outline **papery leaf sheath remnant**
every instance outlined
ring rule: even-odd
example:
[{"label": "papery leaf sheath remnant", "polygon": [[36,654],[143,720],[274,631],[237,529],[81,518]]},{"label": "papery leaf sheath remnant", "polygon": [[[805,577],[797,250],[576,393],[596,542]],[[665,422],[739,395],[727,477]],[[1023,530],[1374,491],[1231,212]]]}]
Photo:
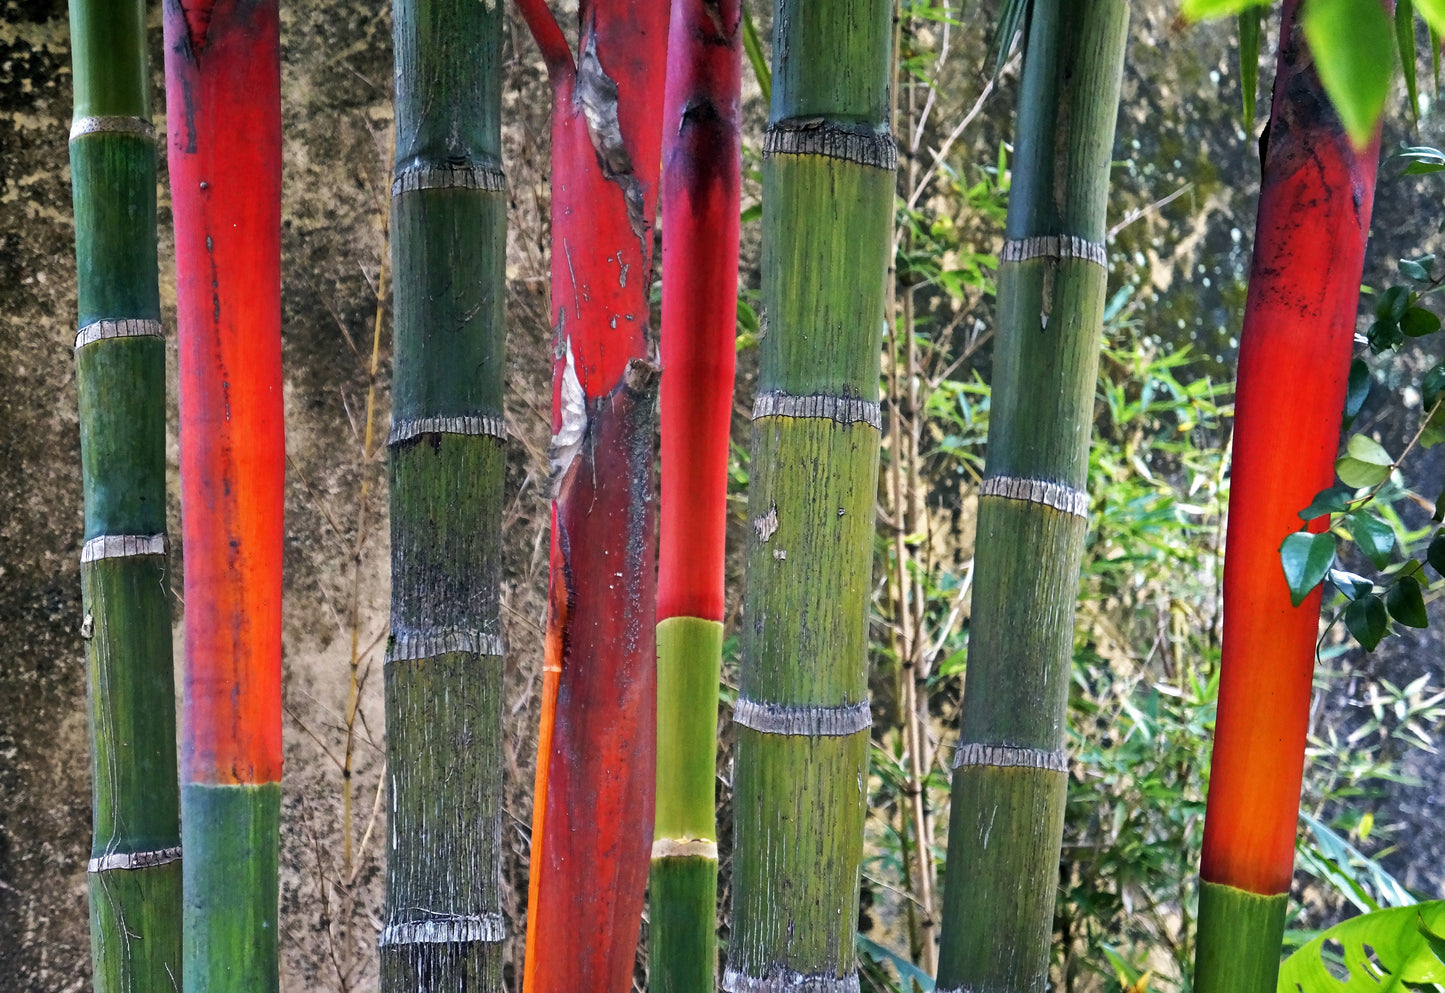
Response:
[{"label": "papery leaf sheath remnant", "polygon": [[517,0],[548,67],[552,91],[551,303],[554,328],[552,511],[549,601],[533,821],[524,989],[529,993],[625,992],[631,985],[652,841],[656,732],[654,430],[658,374],[648,329],[654,208],[658,188],[668,8],[664,2],[585,0],[579,5],[579,39],[576,59],[544,0]]}]

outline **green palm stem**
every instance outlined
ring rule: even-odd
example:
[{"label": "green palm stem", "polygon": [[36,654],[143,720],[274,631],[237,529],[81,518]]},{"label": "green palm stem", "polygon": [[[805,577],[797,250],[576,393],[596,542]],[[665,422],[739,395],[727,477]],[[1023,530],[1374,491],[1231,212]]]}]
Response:
[{"label": "green palm stem", "polygon": [[827,5],[781,0],[776,5],[772,105],[764,149],[763,291],[765,312],[759,383],[754,408],[741,685],[732,720],[737,729],[733,924],[723,988],[748,993],[778,990],[857,991],[855,947],[870,718],[866,675],[867,625],[881,416],[878,395],[886,272],[891,236],[896,150],[888,128],[892,6],[884,0],[842,0]]},{"label": "green palm stem", "polygon": [[1105,208],[1128,18],[1126,0],[1075,3],[1039,0],[1032,5],[1026,41],[1009,212],[1000,264],[998,330],[985,481],[981,487],[970,647],[958,752],[955,758],[938,989],[988,993],[1043,993],[1046,985],[1068,766],[1063,748],[1077,586],[1086,529],[1086,474],[1106,281]]},{"label": "green palm stem", "polygon": [[85,516],[81,572],[89,683],[94,839],[88,874],[95,988],[100,993],[168,993],[181,972],[181,858],[174,685],[167,566],[165,447],[165,346],[160,320],[156,242],[156,139],[150,116],[144,4],[141,0],[74,0],[70,8],[75,104],[70,146],[76,225],[79,307],[76,353]]},{"label": "green palm stem", "polygon": [[500,153],[501,5],[458,0],[398,0],[394,8],[397,93],[397,132],[392,204],[395,335],[393,420],[388,440],[391,481],[392,573],[391,635],[384,669],[391,824],[381,965],[382,991],[501,991],[504,923],[500,908],[502,655],[499,590],[505,442],[503,415],[506,204]]}]

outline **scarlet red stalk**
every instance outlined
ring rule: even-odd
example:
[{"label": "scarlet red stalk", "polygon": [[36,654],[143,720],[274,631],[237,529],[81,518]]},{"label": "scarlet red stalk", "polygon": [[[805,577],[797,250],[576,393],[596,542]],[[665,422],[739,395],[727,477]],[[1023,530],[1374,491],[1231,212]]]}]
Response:
[{"label": "scarlet red stalk", "polygon": [[185,986],[198,989],[274,989],[276,985],[277,829],[281,767],[280,622],[284,442],[280,354],[280,178],[279,20],[276,0],[168,0],[164,9],[171,183],[177,254],[182,485],[186,627],[182,755],[181,760],[185,903]]},{"label": "scarlet red stalk", "polygon": [[575,62],[544,0],[518,0],[546,60],[553,88],[552,297],[554,327],[553,492],[549,610],[533,826],[525,987],[528,992],[624,991],[630,987],[648,868],[652,826],[655,732],[655,522],[651,497],[656,368],[649,360],[649,297],[653,220],[660,159],[662,80],[668,15],[666,3],[584,0],[579,9],[580,40]]},{"label": "scarlet red stalk", "polygon": [[1318,590],[1298,608],[1292,607],[1278,552],[1283,538],[1300,527],[1297,512],[1331,483],[1357,313],[1360,282],[1378,159],[1378,137],[1364,153],[1354,151],[1314,72],[1296,16],[1298,0],[1285,4],[1279,62],[1265,156],[1254,252],[1241,339],[1224,586],[1225,618],[1220,695],[1202,863],[1203,878],[1262,894],[1286,892],[1290,882],[1320,601]]}]

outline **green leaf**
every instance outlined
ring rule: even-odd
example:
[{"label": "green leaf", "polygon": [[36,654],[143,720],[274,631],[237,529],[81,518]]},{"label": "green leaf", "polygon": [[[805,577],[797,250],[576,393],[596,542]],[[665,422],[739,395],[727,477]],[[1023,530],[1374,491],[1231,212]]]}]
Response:
[{"label": "green leaf", "polygon": [[[1405,147],[1391,157],[1405,160],[1408,164],[1404,171],[1404,175],[1422,175],[1445,170],[1445,154],[1437,149],[1425,146]],[[1438,59],[1438,38],[1436,42]]]},{"label": "green leaf", "polygon": [[1184,0],[1182,11],[1184,18],[1196,21],[1219,17],[1244,11],[1254,7],[1267,6],[1270,0]]},{"label": "green leaf", "polygon": [[1441,326],[1441,319],[1428,310],[1418,307],[1411,307],[1406,312],[1400,322],[1401,331],[1408,337],[1416,338],[1425,336],[1440,330]]},{"label": "green leaf", "polygon": [[1436,97],[1438,98],[1440,90],[1440,35],[1432,24],[1428,31],[1433,82]]},{"label": "green leaf", "polygon": [[1445,576],[1445,530],[1441,530],[1433,537],[1427,549],[1426,558],[1430,566],[1441,576]]},{"label": "green leaf", "polygon": [[1344,412],[1344,429],[1348,430],[1362,407],[1369,394],[1371,383],[1368,365],[1360,358],[1352,361],[1349,371],[1347,393]]},{"label": "green leaf", "polygon": [[1377,442],[1366,435],[1357,434],[1350,437],[1347,443],[1347,455],[1359,461],[1378,466],[1388,467],[1392,465],[1393,460],[1386,450]]},{"label": "green leaf", "polygon": [[1422,378],[1421,388],[1423,408],[1428,411],[1445,393],[1445,363],[1434,365]]},{"label": "green leaf", "polygon": [[1316,494],[1310,505],[1299,512],[1298,516],[1305,521],[1311,521],[1326,514],[1347,512],[1355,490],[1345,487],[1332,486]]},{"label": "green leaf", "polygon": [[995,78],[1001,73],[1016,40],[1022,32],[1026,32],[1031,0],[1005,0],[1000,13],[997,29],[991,47],[990,56],[994,64],[994,72]]},{"label": "green leaf", "polygon": [[1388,619],[1385,606],[1378,595],[1370,594],[1355,599],[1345,610],[1344,619],[1346,627],[1359,644],[1368,651],[1373,651],[1388,630]]},{"label": "green leaf", "polygon": [[1418,122],[1418,96],[1416,66],[1415,19],[1412,0],[1396,0],[1394,20],[1395,34],[1409,102],[1411,118]]},{"label": "green leaf", "polygon": [[1445,962],[1445,937],[1435,931],[1426,921],[1423,913],[1417,913],[1416,927],[1418,932],[1424,937],[1432,952],[1440,961]]},{"label": "green leaf", "polygon": [[1432,405],[1433,411],[1428,416],[1419,436],[1419,443],[1422,448],[1429,449],[1445,440],[1445,403],[1438,406]]},{"label": "green leaf", "polygon": [[1436,257],[1433,253],[1414,259],[1401,259],[1398,263],[1399,272],[1408,278],[1423,282],[1431,282],[1431,269]]},{"label": "green leaf", "polygon": [[1329,581],[1335,588],[1349,599],[1353,600],[1373,592],[1374,584],[1370,579],[1344,570],[1331,569],[1328,574]]},{"label": "green leaf", "polygon": [[1364,435],[1356,434],[1349,439],[1347,446],[1347,455],[1336,461],[1336,471],[1340,479],[1347,485],[1355,488],[1373,486],[1387,478],[1392,467],[1390,456],[1380,445]]},{"label": "green leaf", "polygon": [[1257,102],[1259,54],[1261,39],[1261,24],[1263,13],[1260,7],[1254,6],[1238,12],[1238,49],[1244,129],[1248,135],[1253,133]]},{"label": "green leaf", "polygon": [[1360,511],[1349,516],[1346,520],[1346,525],[1355,543],[1377,568],[1383,568],[1388,564],[1390,553],[1395,545],[1395,535],[1393,529],[1370,511]]},{"label": "green leaf", "polygon": [[1280,547],[1281,561],[1293,605],[1298,606],[1323,579],[1334,561],[1336,546],[1335,537],[1328,532],[1317,534],[1302,531],[1287,535]]},{"label": "green leaf", "polygon": [[763,51],[758,32],[746,5],[742,4],[743,43],[745,51],[756,78],[765,103],[770,103],[771,95],[771,71]]},{"label": "green leaf", "polygon": [[[1404,907],[1392,908],[1356,916],[1326,930],[1291,955],[1281,965],[1277,986],[1278,993],[1386,993],[1404,989],[1404,983],[1445,983],[1445,964],[1432,950],[1425,932],[1436,933],[1445,928],[1445,901],[1434,901]],[[1348,976],[1345,980],[1336,979],[1323,957],[1328,942],[1339,942]],[[1376,979],[1382,969],[1387,974]]]},{"label": "green leaf", "polygon": [[856,937],[857,949],[879,964],[888,963],[892,964],[905,985],[905,989],[911,989],[911,984],[915,982],[923,993],[933,993],[935,986],[934,979],[910,961],[859,933]]},{"label": "green leaf", "polygon": [[1397,579],[1388,592],[1386,598],[1386,605],[1391,616],[1400,623],[1410,627],[1422,629],[1428,627],[1428,619],[1419,582],[1412,576],[1405,576]]},{"label": "green leaf", "polygon": [[1445,32],[1445,0],[1416,0],[1415,7],[1434,33],[1438,35]]},{"label": "green leaf", "polygon": [[1303,27],[1321,82],[1337,111],[1346,132],[1357,149],[1364,149],[1371,141],[1385,104],[1393,68],[1393,39],[1389,17],[1376,0],[1310,0],[1303,8]]},{"label": "green leaf", "polygon": [[1437,523],[1445,521],[1445,489],[1442,490],[1437,497],[1432,518]]},{"label": "green leaf", "polygon": [[1402,286],[1390,286],[1377,300],[1374,309],[1375,315],[1382,320],[1387,319],[1397,321],[1401,319],[1411,303],[1409,290]]}]

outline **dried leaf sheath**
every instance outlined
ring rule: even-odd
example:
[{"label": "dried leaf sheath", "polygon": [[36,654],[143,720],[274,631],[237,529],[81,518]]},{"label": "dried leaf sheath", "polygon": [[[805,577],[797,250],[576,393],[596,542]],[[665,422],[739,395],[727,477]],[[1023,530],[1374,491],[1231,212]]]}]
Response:
[{"label": "dried leaf sheath", "polygon": [[1086,528],[1088,456],[1107,272],[1104,230],[1109,173],[1127,30],[1128,4],[1123,0],[1076,3],[1036,0],[1028,18],[1005,246],[1001,252],[991,418],[985,476],[980,492],[974,596],[960,741],[954,767],[938,989],[992,993],[1043,993],[1047,986],[1068,764],[1063,748],[1078,582]]},{"label": "dried leaf sheath", "polygon": [[184,983],[190,989],[252,991],[277,989],[278,829],[281,773],[280,618],[284,441],[280,358],[280,178],[279,22],[276,0],[166,0],[164,11],[169,136],[168,153],[176,236],[180,359],[182,509],[185,550],[186,648],[181,766],[185,892]]},{"label": "dried leaf sheath", "polygon": [[488,993],[502,990],[501,943],[506,933],[500,905],[502,640],[499,613],[500,550],[505,448],[503,420],[506,193],[500,158],[501,5],[464,0],[398,0],[393,10],[397,79],[397,124],[391,226],[395,293],[394,400],[389,438],[392,542],[392,613],[385,672],[389,806],[386,918],[380,942],[382,989],[388,993]]},{"label": "dried leaf sheath", "polygon": [[723,628],[727,479],[735,356],[740,181],[739,112],[741,75],[740,3],[676,0],[670,26],[663,136],[663,257],[661,425],[661,521],[658,578],[658,692],[657,807],[651,875],[649,976],[657,993],[684,993],[715,989],[717,860],[715,810],[716,721]]},{"label": "dried leaf sheath", "polygon": [[581,3],[579,46],[575,61],[543,0],[520,0],[519,5],[547,63],[553,88],[551,294],[554,321],[553,488],[549,608],[534,812],[524,988],[531,993],[570,993],[581,989],[622,993],[630,987],[649,861],[655,774],[655,512],[652,497],[657,376],[648,335],[652,232],[661,138],[662,73],[667,33],[667,4],[599,0]]},{"label": "dried leaf sheath", "polygon": [[1205,829],[1196,987],[1203,993],[1274,985],[1291,875],[1320,602],[1318,590],[1295,609],[1280,565],[1279,545],[1300,524],[1296,513],[1331,482],[1347,381],[1378,155],[1378,137],[1364,153],[1355,153],[1317,78],[1292,0],[1283,7],[1280,50],[1262,178],[1256,238],[1241,339],[1224,585],[1225,616],[1220,691]]},{"label": "dried leaf sheath", "polygon": [[98,993],[168,993],[181,969],[181,863],[175,715],[166,547],[165,346],[160,320],[156,239],[156,139],[150,116],[144,4],[137,0],[76,0],[71,9],[75,110],[70,148],[76,225],[79,303],[76,356],[86,537],[80,561],[88,667],[94,838],[88,873],[95,987]]},{"label": "dried leaf sheath", "polygon": [[857,991],[854,945],[863,826],[869,718],[866,672],[866,635],[879,443],[878,385],[885,278],[891,231],[896,152],[888,127],[891,5],[880,0],[846,0],[825,4],[781,0],[776,7],[772,104],[764,147],[763,288],[766,327],[754,410],[740,694],[733,716],[735,728],[733,923],[723,987],[735,991]]}]

